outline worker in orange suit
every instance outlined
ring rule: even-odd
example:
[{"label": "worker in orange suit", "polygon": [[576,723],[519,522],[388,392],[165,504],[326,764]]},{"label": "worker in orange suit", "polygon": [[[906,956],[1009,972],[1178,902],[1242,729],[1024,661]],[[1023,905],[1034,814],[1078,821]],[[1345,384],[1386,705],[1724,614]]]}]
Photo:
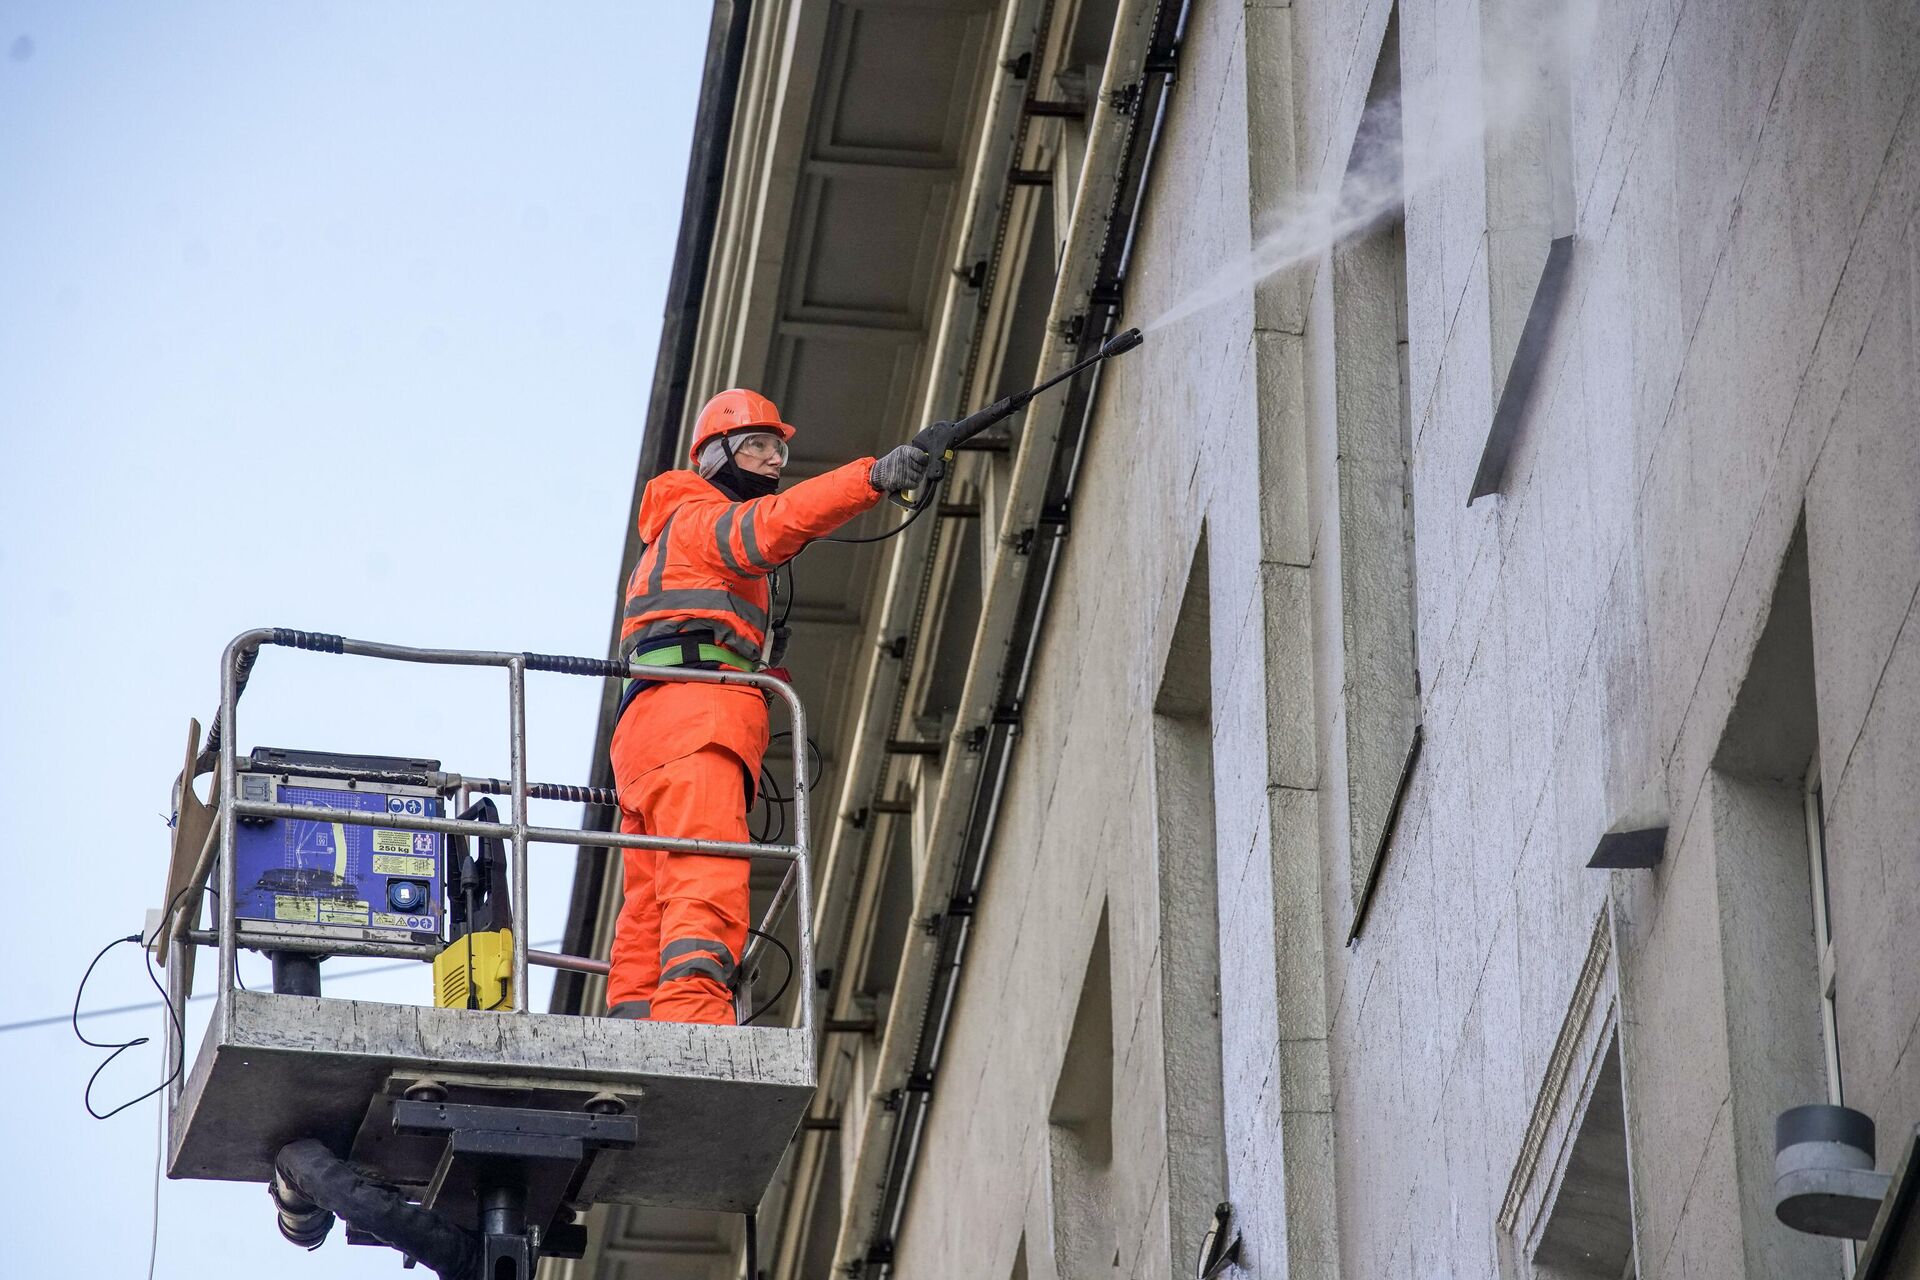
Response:
[{"label": "worker in orange suit", "polygon": [[[736,388],[714,396],[699,413],[689,454],[693,467],[656,476],[643,493],[637,524],[643,550],[627,582],[619,654],[631,664],[753,671],[780,664],[784,642],[771,623],[769,577],[810,542],[874,506],[884,494],[910,491],[923,481],[930,461],[926,451],[906,443],[877,459],[867,456],[777,493],[793,432],[770,399]],[[742,842],[769,733],[767,696],[753,686],[640,679],[626,687],[610,749],[624,832]],[[747,859],[628,849],[623,850],[624,900],[612,948],[608,992],[609,1016],[729,1025],[735,1021],[731,984],[747,938],[750,866]]]}]

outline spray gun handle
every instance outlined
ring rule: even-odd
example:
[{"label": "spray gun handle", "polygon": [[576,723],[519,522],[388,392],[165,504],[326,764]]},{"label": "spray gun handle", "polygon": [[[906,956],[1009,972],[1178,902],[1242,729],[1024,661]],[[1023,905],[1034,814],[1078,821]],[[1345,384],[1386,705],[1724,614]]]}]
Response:
[{"label": "spray gun handle", "polygon": [[[924,428],[910,442],[929,454],[931,460],[927,477],[919,493],[928,494],[953,460],[955,448],[961,443],[1018,412],[1032,398],[1030,393],[1006,397],[961,419],[935,422]],[[923,504],[920,495],[894,495],[892,501],[910,511]]]},{"label": "spray gun handle", "polygon": [[887,495],[887,500],[907,511],[917,511],[931,501],[953,455],[946,436],[956,424],[942,421],[932,424],[917,434],[910,443],[929,454],[928,468],[918,489],[907,493]]}]

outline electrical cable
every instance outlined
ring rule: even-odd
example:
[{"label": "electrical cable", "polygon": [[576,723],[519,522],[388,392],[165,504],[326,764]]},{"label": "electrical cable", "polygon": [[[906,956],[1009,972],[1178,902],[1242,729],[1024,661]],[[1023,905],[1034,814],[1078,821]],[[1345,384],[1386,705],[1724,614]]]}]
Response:
[{"label": "electrical cable", "polygon": [[[328,981],[332,982],[405,969],[417,969],[422,962],[415,960],[402,960],[328,975]],[[161,1008],[165,1007],[166,1001],[146,1001],[83,1012],[79,1015],[83,1020]],[[68,1022],[71,1014],[58,1014],[28,1019],[0,1025],[0,1034]],[[211,990],[190,995],[187,1000],[193,1002],[211,999],[216,993]],[[562,940],[557,939],[546,942],[537,942],[529,945],[542,950],[562,945]]]},{"label": "electrical cable", "polygon": [[[152,938],[146,938],[140,932],[112,940],[102,947],[90,963],[76,989],[70,1022],[77,1038],[88,1047],[110,1049],[110,1053],[92,1072],[83,1090],[83,1104],[92,1118],[104,1121],[156,1095],[169,1086],[180,1073],[184,1062],[184,1028],[178,1011],[174,1009],[153,968],[151,948],[182,897],[192,886],[183,886],[171,899]],[[181,1050],[179,1060],[160,1082],[151,1089],[103,1114],[95,1109],[91,1101],[91,1091],[101,1073],[126,1051],[149,1043],[152,1037],[142,1036],[126,1042],[98,1042],[90,1040],[79,1028],[79,1008],[87,981],[100,961],[117,946],[125,943],[142,944],[146,975],[165,1005]]]},{"label": "electrical cable", "polygon": [[157,1250],[160,1221],[160,1194],[164,1159],[167,1112],[166,1107],[156,1108],[157,1124],[152,1193],[151,1218],[147,1280],[153,1280],[157,1261]]},{"label": "electrical cable", "polygon": [[771,997],[740,1024],[749,1025],[775,1005],[784,995],[794,978],[795,966],[791,951],[775,935],[747,925],[747,932],[760,937],[780,950],[786,961],[787,968],[785,976],[780,986]]}]

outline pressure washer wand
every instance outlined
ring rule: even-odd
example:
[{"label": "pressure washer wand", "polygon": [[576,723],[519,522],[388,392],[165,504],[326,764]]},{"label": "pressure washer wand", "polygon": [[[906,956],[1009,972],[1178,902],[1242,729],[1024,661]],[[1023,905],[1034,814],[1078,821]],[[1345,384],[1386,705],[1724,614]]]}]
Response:
[{"label": "pressure washer wand", "polygon": [[895,497],[897,504],[914,510],[929,500],[937,482],[944,474],[946,464],[952,462],[955,446],[1020,411],[1037,396],[1095,364],[1138,347],[1144,339],[1139,328],[1130,328],[1108,339],[1097,351],[1036,386],[1003,398],[959,420],[935,422],[914,436],[912,443],[928,452],[933,461],[921,493],[910,498]]}]

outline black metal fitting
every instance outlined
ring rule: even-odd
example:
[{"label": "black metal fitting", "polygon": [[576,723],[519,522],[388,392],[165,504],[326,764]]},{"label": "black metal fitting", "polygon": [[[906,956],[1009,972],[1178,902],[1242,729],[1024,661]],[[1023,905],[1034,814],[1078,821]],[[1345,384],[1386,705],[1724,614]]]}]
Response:
[{"label": "black metal fitting", "polygon": [[328,1236],[335,1221],[334,1213],[320,1207],[302,1194],[276,1172],[267,1188],[276,1208],[278,1228],[284,1239],[297,1246],[310,1250],[318,1248]]},{"label": "black metal fitting", "polygon": [[871,1017],[867,1018],[838,1019],[830,1018],[822,1020],[822,1030],[829,1034],[852,1034],[871,1035],[877,1028],[877,1020]]},{"label": "black metal fitting", "polygon": [[617,677],[623,677],[629,673],[628,665],[613,660],[565,655],[551,655],[523,652],[522,658],[527,670],[555,672],[565,674]]},{"label": "black metal fitting", "polygon": [[1058,118],[1085,119],[1086,108],[1083,103],[1061,100],[1049,100],[1029,99],[1023,105],[1024,111],[1030,116],[1046,118]]},{"label": "black metal fitting", "polygon": [[322,995],[320,966],[321,956],[303,953],[273,951],[268,953],[271,965],[273,990],[276,994],[316,997]]},{"label": "black metal fitting", "polygon": [[344,637],[338,634],[314,632],[283,628],[272,628],[271,644],[320,652],[339,654],[344,652]]}]

